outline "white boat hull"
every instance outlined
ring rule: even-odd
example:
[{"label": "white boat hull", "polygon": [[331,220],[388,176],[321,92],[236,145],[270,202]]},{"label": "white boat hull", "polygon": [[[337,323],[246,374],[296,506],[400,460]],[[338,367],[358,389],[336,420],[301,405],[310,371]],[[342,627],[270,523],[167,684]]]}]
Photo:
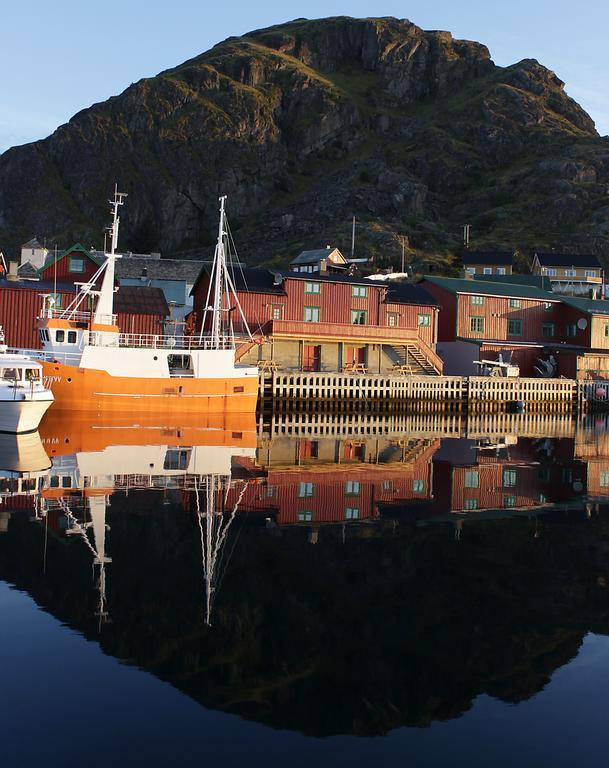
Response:
[{"label": "white boat hull", "polygon": [[42,418],[53,402],[52,394],[49,391],[49,397],[32,400],[0,400],[0,432],[11,433],[21,433],[32,432],[37,430]]}]

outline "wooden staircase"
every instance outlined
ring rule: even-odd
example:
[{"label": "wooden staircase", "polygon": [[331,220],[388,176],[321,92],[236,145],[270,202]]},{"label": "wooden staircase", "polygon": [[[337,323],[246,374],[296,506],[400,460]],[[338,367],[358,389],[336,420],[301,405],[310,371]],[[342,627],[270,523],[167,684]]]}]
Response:
[{"label": "wooden staircase", "polygon": [[415,341],[399,345],[383,345],[383,350],[395,364],[403,366],[404,375],[418,376],[422,375],[437,376],[441,373]]}]

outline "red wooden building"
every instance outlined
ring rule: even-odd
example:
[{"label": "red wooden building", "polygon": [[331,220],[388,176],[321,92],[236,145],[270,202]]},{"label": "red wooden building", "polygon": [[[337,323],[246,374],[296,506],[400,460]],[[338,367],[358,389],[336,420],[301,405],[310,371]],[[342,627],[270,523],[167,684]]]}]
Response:
[{"label": "red wooden building", "polygon": [[586,376],[586,372],[603,370],[609,375],[609,302],[560,296],[530,283],[509,282],[509,279],[491,281],[437,277],[426,277],[422,284],[441,306],[438,333],[438,353],[445,362],[445,374],[473,375],[479,370],[473,360],[494,360],[509,353],[514,364],[519,365],[521,376],[535,376],[539,360],[554,358],[558,365],[557,374],[569,377]]},{"label": "red wooden building", "polygon": [[[282,369],[338,371],[358,364],[371,372],[387,372],[399,363],[409,372],[436,374],[442,372],[442,362],[435,353],[439,308],[437,303],[422,287],[409,284],[384,285],[365,279],[333,274],[281,273],[263,269],[246,269],[235,274],[236,289],[248,326],[264,343],[253,345],[244,344],[238,352],[238,358],[245,362],[260,360],[274,360]],[[209,283],[208,270],[203,269],[193,288],[196,328],[200,329]],[[233,320],[237,333],[245,334],[246,328],[235,310]]]},{"label": "red wooden building", "polygon": [[89,281],[98,270],[103,262],[93,251],[88,250],[79,243],[57,254],[49,253],[43,265],[39,271],[39,275],[42,280],[50,282],[81,283]]},{"label": "red wooden building", "polygon": [[[49,283],[45,281],[0,279],[0,325],[4,330],[6,342],[10,347],[37,349],[42,347],[36,328],[37,320],[43,305],[43,296],[53,295],[55,300],[54,306],[66,308],[76,296],[76,287],[70,283]],[[164,324],[169,315],[169,309],[162,290],[158,288],[122,286],[115,295],[115,308],[119,329],[125,333],[162,334]]]}]

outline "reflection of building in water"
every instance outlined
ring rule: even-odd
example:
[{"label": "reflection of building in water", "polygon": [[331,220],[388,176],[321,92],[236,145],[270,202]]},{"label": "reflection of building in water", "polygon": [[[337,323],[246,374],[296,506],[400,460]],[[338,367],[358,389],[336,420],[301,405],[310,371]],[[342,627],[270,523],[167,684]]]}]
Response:
[{"label": "reflection of building in water", "polygon": [[480,510],[523,510],[576,501],[584,496],[586,485],[586,465],[573,457],[573,440],[567,439],[513,439],[504,443],[467,440],[444,440],[441,450],[434,457],[434,508],[437,513],[452,512],[472,512]]},{"label": "reflection of building in water", "polygon": [[587,492],[590,499],[602,501],[609,497],[609,414],[593,414],[583,420],[578,426],[575,438],[575,453],[578,459],[586,463],[587,469]]},{"label": "reflection of building in water", "polygon": [[241,511],[272,517],[276,525],[307,524],[314,526],[377,519],[381,513],[381,507],[399,504],[420,507],[429,502],[433,493],[432,458],[440,443],[439,439],[401,440],[375,437],[347,439],[319,439],[282,437],[259,444],[257,459],[266,472],[265,481],[247,488],[240,507]]}]

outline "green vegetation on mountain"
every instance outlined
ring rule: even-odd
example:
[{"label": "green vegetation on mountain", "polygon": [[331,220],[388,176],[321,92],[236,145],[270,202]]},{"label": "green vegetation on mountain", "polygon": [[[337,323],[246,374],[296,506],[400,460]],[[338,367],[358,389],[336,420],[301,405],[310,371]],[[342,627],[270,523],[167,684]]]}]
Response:
[{"label": "green vegetation on mountain", "polygon": [[567,248],[609,255],[605,242],[609,227],[609,140],[598,136],[591,118],[566,93],[558,77],[531,58],[505,68],[495,66],[483,44],[453,39],[448,32],[424,31],[407,20],[337,18],[313,21],[299,20],[229,39],[181,65],[129,86],[121,95],[79,113],[47,139],[9,150],[0,156],[0,242],[9,250],[30,236],[98,243],[107,217],[105,201],[116,180],[130,195],[123,219],[123,247],[135,251],[160,250],[167,254],[199,254],[214,241],[218,194],[226,193],[241,255],[249,263],[280,264],[300,249],[332,243],[348,251],[353,214],[358,220],[357,256],[375,254],[380,263],[398,263],[402,236],[408,236],[408,252],[415,265],[431,260],[446,268],[460,244],[462,224],[471,223],[474,247]]}]

